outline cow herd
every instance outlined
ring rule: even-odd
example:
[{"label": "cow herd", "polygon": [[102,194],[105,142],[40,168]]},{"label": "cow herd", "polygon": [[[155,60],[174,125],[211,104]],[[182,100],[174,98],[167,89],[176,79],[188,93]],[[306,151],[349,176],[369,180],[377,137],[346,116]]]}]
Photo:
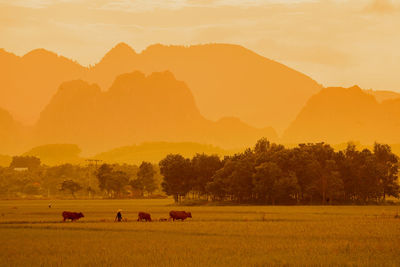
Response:
[{"label": "cow herd", "polygon": [[[191,212],[181,211],[170,211],[169,214],[169,219],[165,218],[159,218],[158,221],[179,220],[183,221],[188,218],[192,218]],[[64,223],[67,220],[75,221],[78,220],[84,216],[82,212],[72,212],[64,211],[62,214],[63,219]],[[151,216],[151,214],[144,212],[139,212],[137,221],[141,221],[150,222],[152,221]]]}]

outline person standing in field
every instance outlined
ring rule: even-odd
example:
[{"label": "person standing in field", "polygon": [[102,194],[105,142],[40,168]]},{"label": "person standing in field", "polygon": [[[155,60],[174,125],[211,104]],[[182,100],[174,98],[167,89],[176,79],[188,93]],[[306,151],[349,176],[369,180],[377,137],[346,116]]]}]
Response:
[{"label": "person standing in field", "polygon": [[117,221],[117,219],[119,223],[120,222],[122,221],[122,213],[121,215],[122,210],[120,208],[117,212],[117,214],[114,221]]}]

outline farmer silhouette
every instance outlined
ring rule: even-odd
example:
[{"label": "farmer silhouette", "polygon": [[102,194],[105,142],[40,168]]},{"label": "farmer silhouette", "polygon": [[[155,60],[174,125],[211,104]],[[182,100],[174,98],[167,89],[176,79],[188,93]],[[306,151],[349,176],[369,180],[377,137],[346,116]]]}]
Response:
[{"label": "farmer silhouette", "polygon": [[121,222],[122,220],[122,213],[121,215],[122,210],[120,208],[117,212],[117,214],[114,221],[116,221]]}]

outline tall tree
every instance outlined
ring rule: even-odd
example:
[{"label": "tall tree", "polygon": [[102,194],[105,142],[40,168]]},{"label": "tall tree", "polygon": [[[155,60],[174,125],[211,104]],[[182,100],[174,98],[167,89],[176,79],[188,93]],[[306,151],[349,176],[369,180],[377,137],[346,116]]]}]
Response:
[{"label": "tall tree", "polygon": [[193,188],[199,195],[205,195],[207,192],[206,187],[207,183],[211,182],[212,178],[215,174],[217,170],[218,170],[222,167],[222,163],[219,157],[216,155],[197,154],[192,158],[191,162],[193,170],[193,174],[195,179],[194,183]]},{"label": "tall tree", "polygon": [[98,170],[96,175],[98,179],[99,183],[99,188],[107,193],[108,197],[115,197],[120,196],[123,192],[124,187],[129,184],[129,177],[127,173],[123,171],[118,170],[114,171],[112,166],[108,164],[102,164]]},{"label": "tall tree", "polygon": [[297,181],[297,178],[294,172],[290,172],[283,177],[277,180],[275,184],[274,183],[273,197],[274,203],[276,199],[276,201],[281,204],[293,204],[297,201],[298,195],[300,191],[300,188]]},{"label": "tall tree", "polygon": [[41,162],[39,158],[32,156],[15,156],[12,158],[12,162],[10,164],[10,168],[27,168],[30,170],[34,170],[39,168],[41,164]]},{"label": "tall tree", "polygon": [[139,170],[137,174],[137,183],[141,186],[143,191],[145,191],[149,194],[153,193],[157,188],[156,182],[155,179],[155,171],[152,164],[148,162],[142,162],[142,163],[139,168]]},{"label": "tall tree", "polygon": [[185,196],[191,189],[193,174],[190,159],[187,159],[182,156],[178,154],[169,154],[159,163],[161,176],[163,174],[164,180],[162,186],[167,195],[173,195],[175,202],[179,202],[183,196]]},{"label": "tall tree", "polygon": [[76,192],[82,189],[81,185],[78,183],[72,180],[64,180],[61,185],[61,191],[69,191],[74,198],[76,198],[75,195]]},{"label": "tall tree", "polygon": [[381,190],[382,198],[384,201],[386,196],[390,196],[399,197],[398,169],[399,162],[398,158],[391,150],[390,146],[382,144],[374,143],[374,152],[376,159],[379,176],[381,185]]},{"label": "tall tree", "polygon": [[270,203],[275,204],[275,195],[274,190],[278,181],[283,177],[283,172],[276,163],[272,162],[265,162],[258,166],[257,165],[255,172],[253,176],[254,191],[256,195],[257,201],[264,203],[268,201]]}]

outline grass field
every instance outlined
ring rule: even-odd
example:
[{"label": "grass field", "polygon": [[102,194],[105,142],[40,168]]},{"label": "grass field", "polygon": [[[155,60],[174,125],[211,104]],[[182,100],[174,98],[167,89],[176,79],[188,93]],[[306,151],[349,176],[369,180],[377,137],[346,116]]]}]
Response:
[{"label": "grass field", "polygon": [[[74,201],[62,200],[52,201],[52,208],[48,208],[49,201],[0,201],[0,266],[112,266],[208,266],[212,265],[229,266],[300,265],[400,266],[400,219],[394,217],[399,208],[395,206],[265,206],[173,207],[170,200],[78,200]],[[170,209],[192,211],[193,218],[183,222],[136,222],[137,211],[146,211],[151,213],[153,218],[167,217]],[[61,211],[82,211],[86,216],[77,222],[62,223]],[[128,218],[128,222],[118,223],[113,222],[117,209],[123,209],[123,215]]]}]

